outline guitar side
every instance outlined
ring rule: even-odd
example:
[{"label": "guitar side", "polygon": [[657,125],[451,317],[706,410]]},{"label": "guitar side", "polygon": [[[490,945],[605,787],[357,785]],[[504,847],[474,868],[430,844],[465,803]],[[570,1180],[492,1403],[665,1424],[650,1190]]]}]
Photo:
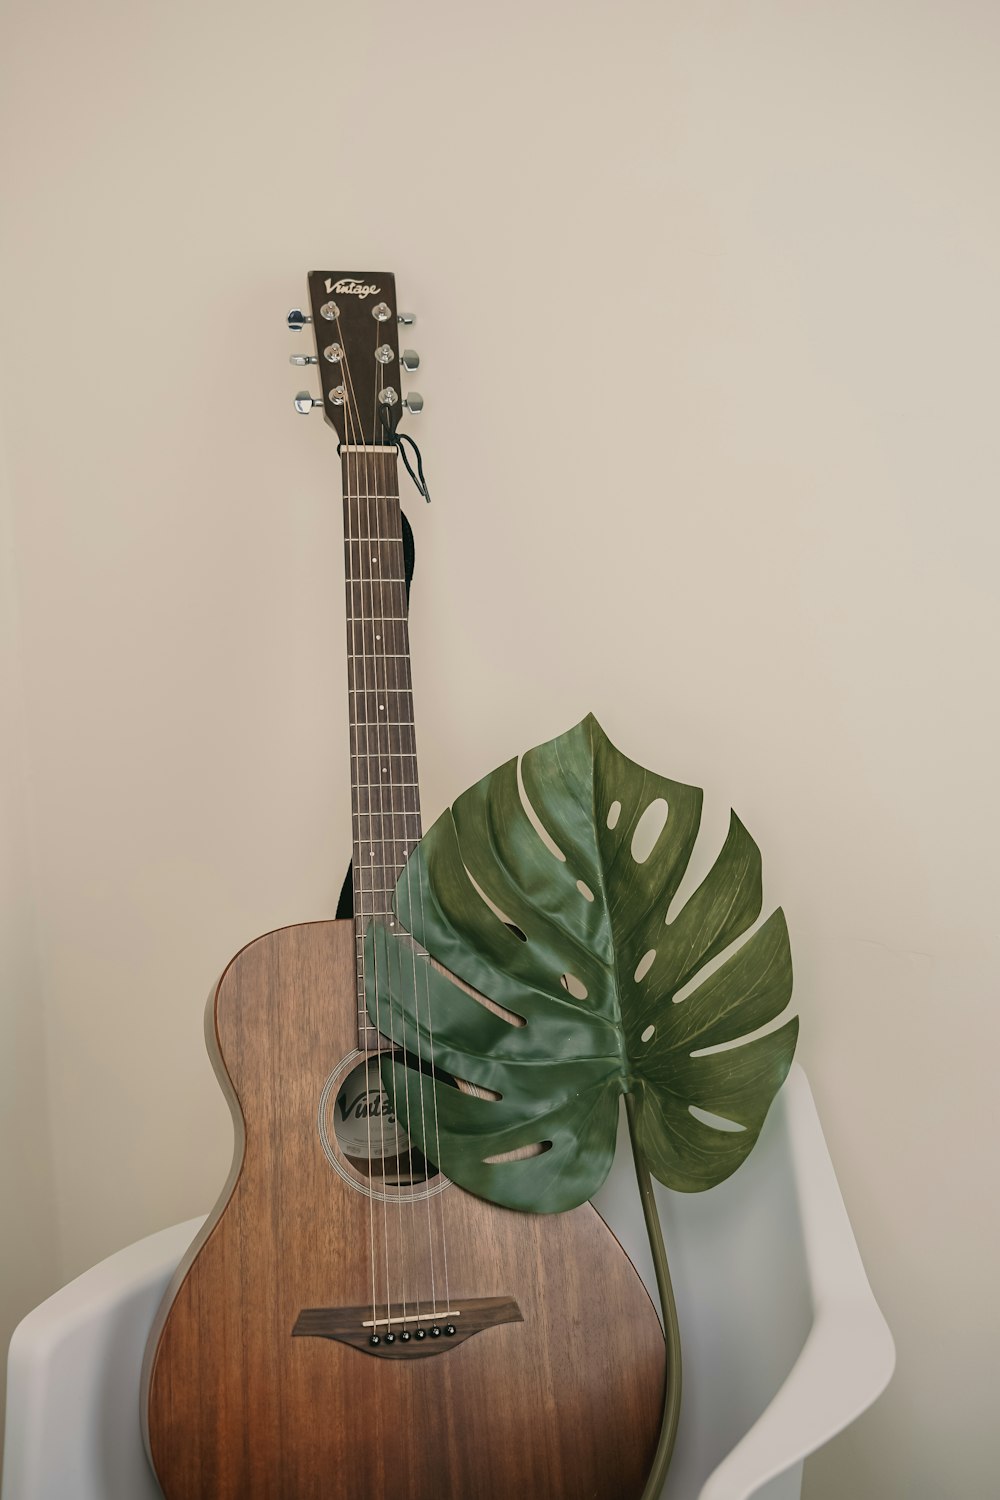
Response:
[{"label": "guitar side", "polygon": [[589,1204],[561,1216],[516,1214],[451,1187],[414,1209],[426,1234],[446,1238],[451,1303],[514,1300],[521,1320],[501,1322],[447,1346],[439,1339],[433,1357],[383,1358],[330,1337],[292,1336],[302,1313],[370,1302],[373,1203],[330,1165],[317,1125],[323,1082],[356,1045],[349,1022],[356,983],[353,922],[330,921],[280,929],[243,948],[222,975],[208,1019],[209,1048],[233,1111],[237,1137],[233,1166],[221,1199],[170,1285],[147,1354],[142,1403],[147,1450],[167,1500],[326,1500],[335,1484],[366,1500],[391,1494],[394,1500],[507,1500],[519,1494],[537,1500],[637,1500],[656,1446],[664,1386],[664,1343],[657,1314],[637,1274],[612,1233]]}]

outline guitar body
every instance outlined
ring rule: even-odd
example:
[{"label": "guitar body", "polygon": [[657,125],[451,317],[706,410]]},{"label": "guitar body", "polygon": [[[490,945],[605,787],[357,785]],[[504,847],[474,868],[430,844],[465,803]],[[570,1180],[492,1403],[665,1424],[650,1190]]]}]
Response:
[{"label": "guitar body", "polygon": [[324,1086],[354,1049],[355,939],[351,921],[326,921],[274,931],[249,945],[232,961],[218,987],[208,1030],[219,1076],[230,1095],[238,1137],[235,1165],[221,1202],[174,1281],[149,1347],[143,1406],[149,1455],[167,1500],[328,1500],[333,1493],[368,1500],[637,1500],[653,1459],[663,1399],[664,1345],[658,1317],[634,1268],[599,1215],[588,1204],[564,1215],[523,1215],[498,1208],[452,1187],[404,1205],[425,1238],[446,1238],[451,1307],[461,1313],[463,1299],[513,1299],[522,1320],[499,1323],[462,1339],[424,1339],[419,1357],[393,1358],[325,1336],[292,1336],[302,1312],[371,1304],[373,1228],[383,1216],[393,1244],[400,1203],[375,1202],[349,1168],[335,1169],[318,1127]]}]

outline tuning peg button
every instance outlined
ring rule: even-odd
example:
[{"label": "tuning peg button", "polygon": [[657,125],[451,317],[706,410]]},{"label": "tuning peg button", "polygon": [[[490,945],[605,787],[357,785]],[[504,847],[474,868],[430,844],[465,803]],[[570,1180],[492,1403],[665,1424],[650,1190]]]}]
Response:
[{"label": "tuning peg button", "polygon": [[323,403],[321,398],[315,398],[307,391],[298,392],[294,399],[295,410],[301,414],[306,414],[315,407],[322,407]]},{"label": "tuning peg button", "polygon": [[412,372],[418,368],[420,363],[418,352],[408,348],[402,351],[400,355],[400,363],[404,370]]},{"label": "tuning peg button", "polygon": [[289,355],[289,363],[294,366],[308,366],[318,364],[317,355],[297,354]]},{"label": "tuning peg button", "polygon": [[288,312],[287,321],[288,328],[293,332],[301,330],[304,326],[312,324],[313,318],[297,308],[294,308]]},{"label": "tuning peg button", "polygon": [[416,322],[416,315],[409,312],[397,312],[397,320],[400,325],[411,326]]},{"label": "tuning peg button", "polygon": [[403,404],[411,414],[418,414],[423,410],[424,404],[424,400],[421,394],[415,391],[409,393],[404,399]]}]

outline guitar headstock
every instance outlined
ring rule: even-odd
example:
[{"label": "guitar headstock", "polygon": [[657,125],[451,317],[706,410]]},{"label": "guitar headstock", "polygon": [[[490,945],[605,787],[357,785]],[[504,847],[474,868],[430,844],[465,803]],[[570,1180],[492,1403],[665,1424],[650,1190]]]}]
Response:
[{"label": "guitar headstock", "polygon": [[403,396],[401,374],[418,368],[420,358],[410,349],[399,350],[399,328],[414,323],[413,315],[397,311],[394,275],[390,273],[356,273],[313,271],[308,276],[310,313],[294,308],[287,318],[293,332],[311,324],[315,339],[315,355],[292,354],[292,364],[315,366],[321,378],[321,396],[301,391],[295,398],[296,409],[303,413],[320,406],[343,444],[372,446],[382,444],[392,435],[403,411],[417,412],[422,409],[422,399],[415,391]]}]

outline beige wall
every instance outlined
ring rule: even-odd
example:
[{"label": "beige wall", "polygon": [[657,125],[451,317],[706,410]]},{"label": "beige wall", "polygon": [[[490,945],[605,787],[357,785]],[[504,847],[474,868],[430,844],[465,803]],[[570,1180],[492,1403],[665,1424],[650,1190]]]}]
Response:
[{"label": "beige wall", "polygon": [[[39,955],[41,945],[32,843],[31,775],[25,747],[18,613],[10,521],[11,511],[2,431],[0,427],[0,702],[4,706],[0,741],[0,1344],[5,1352],[10,1331],[23,1315],[58,1284],[61,1270],[44,1031],[45,1019]],[[0,1359],[0,1412],[4,1397],[7,1363]]]},{"label": "beige wall", "polygon": [[412,635],[427,814],[483,772],[593,710],[627,753],[734,804],[763,843],[772,894],[790,915],[806,1061],[873,1283],[898,1340],[899,1374],[877,1407],[808,1466],[807,1500],[986,1500],[996,1481],[995,1423],[983,1396],[997,1339],[995,1136],[986,1126],[998,1045],[995,839],[998,251],[999,8],[987,0],[803,4],[372,4],[7,0],[3,63],[5,204],[1,366],[21,627],[9,668],[23,678],[28,782],[15,744],[3,769],[14,828],[0,1036],[5,1044],[2,1159],[6,1316],[128,1240],[208,1207],[229,1163],[229,1119],[203,1052],[200,1013],[210,983],[234,949],[265,928],[330,913],[349,847],[337,463],[323,422],[294,416],[285,314],[313,265],[392,266],[415,309],[427,410],[419,426],[435,504],[409,503],[419,546]]}]

